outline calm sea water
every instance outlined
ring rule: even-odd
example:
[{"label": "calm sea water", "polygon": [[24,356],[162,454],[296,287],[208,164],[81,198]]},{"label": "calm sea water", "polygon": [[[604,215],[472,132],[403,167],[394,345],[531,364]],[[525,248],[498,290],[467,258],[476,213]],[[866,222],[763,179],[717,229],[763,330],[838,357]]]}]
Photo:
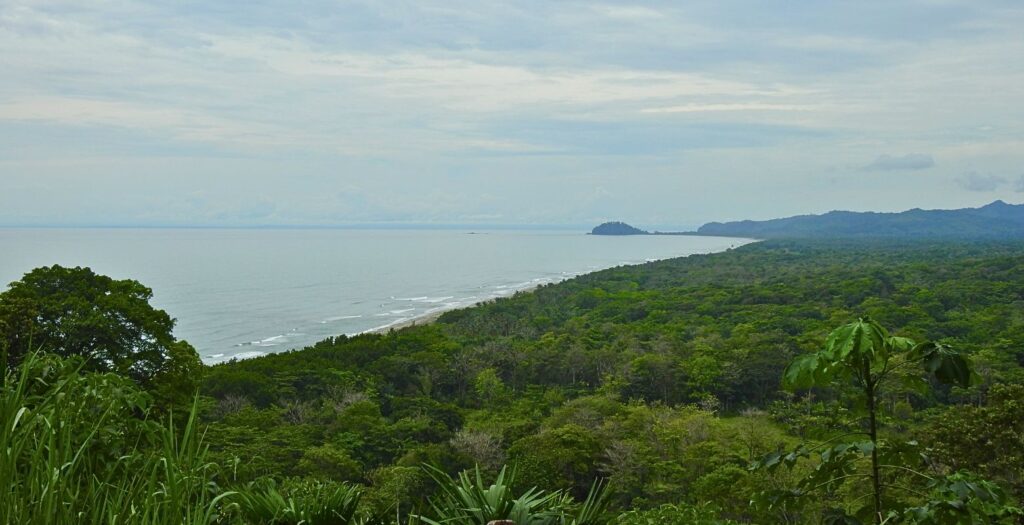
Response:
[{"label": "calm sea water", "polygon": [[154,290],[153,304],[177,318],[176,336],[192,343],[207,363],[306,346],[330,336],[363,332],[403,323],[416,318],[494,298],[599,269],[685,255],[721,251],[747,241],[727,238],[674,236],[602,237],[577,231],[340,230],[72,229],[0,229],[0,283],[10,283],[33,268],[45,265],[86,266],[111,277],[137,279]]}]

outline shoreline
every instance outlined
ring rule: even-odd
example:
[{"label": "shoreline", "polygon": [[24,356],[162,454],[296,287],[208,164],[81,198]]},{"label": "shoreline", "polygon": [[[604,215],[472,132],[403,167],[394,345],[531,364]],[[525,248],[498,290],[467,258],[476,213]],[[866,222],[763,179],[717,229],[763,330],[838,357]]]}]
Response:
[{"label": "shoreline", "polygon": [[[558,284],[575,278],[616,267],[600,269],[576,273],[562,279],[545,283],[539,283],[515,290],[510,294],[482,299],[473,303],[442,309],[394,323],[352,334],[342,334],[351,337],[366,334],[387,334],[392,331],[397,331],[416,326],[430,325],[437,321],[444,313],[462,309],[475,307],[487,302],[503,298],[513,297],[520,293],[532,293],[542,286]],[[716,252],[707,252],[702,254],[717,253],[722,253],[764,240],[746,237],[726,237],[747,241]],[[686,255],[650,260],[639,263],[620,265],[621,266],[633,266],[690,257],[702,253],[695,253]],[[690,235],[688,232],[667,234],[661,233],[652,233],[647,235]],[[691,236],[705,236],[707,235],[694,234]],[[708,236],[712,237],[724,237],[726,236]]]},{"label": "shoreline", "polygon": [[532,293],[542,286],[559,283],[586,274],[581,272],[581,274],[548,283],[541,283],[515,290],[510,294],[482,299],[472,303],[448,308],[444,308],[391,324],[371,329],[348,336],[352,337],[365,334],[386,334],[392,331],[398,331],[415,326],[420,326],[432,324],[438,320],[444,313],[467,308],[472,308],[488,302],[497,300],[503,298],[513,297],[521,293]]},{"label": "shoreline", "polygon": [[[433,324],[446,312],[476,307],[488,302],[503,298],[509,298],[521,293],[533,293],[542,286],[558,284],[586,275],[618,267],[635,266],[690,257],[696,255],[703,255],[726,252],[761,241],[761,239],[747,238],[734,238],[718,236],[706,236],[726,238],[739,241],[735,244],[718,250],[696,252],[684,255],[676,255],[667,257],[634,262],[626,262],[604,268],[595,268],[574,273],[564,274],[561,279],[530,283],[527,287],[511,289],[509,293],[490,296],[469,303],[448,307],[444,307],[405,319],[397,319],[391,323],[351,333],[339,333],[331,337],[355,337],[368,334],[385,335],[393,331],[399,331],[413,327]],[[281,352],[300,350],[306,346],[299,346],[290,348],[267,351],[244,352],[230,356],[218,356],[215,361],[207,363],[204,358],[204,364],[214,365],[233,360],[250,359]]]}]

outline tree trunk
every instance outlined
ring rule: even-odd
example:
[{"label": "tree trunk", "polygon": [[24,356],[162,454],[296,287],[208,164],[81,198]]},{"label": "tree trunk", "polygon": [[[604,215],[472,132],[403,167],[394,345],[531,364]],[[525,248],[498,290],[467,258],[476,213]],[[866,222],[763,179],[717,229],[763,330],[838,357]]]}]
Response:
[{"label": "tree trunk", "polygon": [[873,495],[875,523],[880,525],[883,519],[882,512],[881,487],[880,472],[877,447],[878,448],[876,412],[877,409],[875,395],[875,384],[868,375],[866,382],[866,393],[869,415],[869,434],[870,440],[873,446],[871,453],[872,475],[871,473]]}]

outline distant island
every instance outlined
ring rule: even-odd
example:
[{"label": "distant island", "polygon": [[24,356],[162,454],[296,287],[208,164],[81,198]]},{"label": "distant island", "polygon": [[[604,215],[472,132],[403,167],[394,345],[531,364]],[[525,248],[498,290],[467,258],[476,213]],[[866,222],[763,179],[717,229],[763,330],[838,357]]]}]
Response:
[{"label": "distant island", "polygon": [[765,239],[788,238],[912,238],[1024,238],[1024,204],[1011,204],[998,200],[982,207],[950,210],[925,210],[917,208],[901,212],[890,213],[834,211],[819,215],[804,215],[761,221],[712,222],[703,225],[694,232],[648,232],[621,222],[607,222],[593,229],[592,235],[692,235],[738,237]]},{"label": "distant island", "polygon": [[623,222],[614,221],[616,222],[606,222],[594,228],[591,232],[592,235],[607,235],[611,236],[632,235],[650,235],[650,232],[639,229]]}]

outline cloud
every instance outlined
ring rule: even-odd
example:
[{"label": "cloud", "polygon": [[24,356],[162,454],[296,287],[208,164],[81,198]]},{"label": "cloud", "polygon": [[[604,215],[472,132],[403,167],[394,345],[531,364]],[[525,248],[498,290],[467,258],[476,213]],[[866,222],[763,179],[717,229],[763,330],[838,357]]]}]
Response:
[{"label": "cloud", "polygon": [[1024,192],[1024,175],[1020,175],[1015,182],[1014,187],[1014,191],[1019,192]]},{"label": "cloud", "polygon": [[511,137],[523,143],[546,145],[549,149],[532,153],[546,155],[554,153],[577,156],[639,156],[666,157],[683,151],[754,148],[769,147],[797,141],[820,141],[829,137],[831,131],[808,127],[715,121],[678,123],[653,121],[649,122],[625,120],[613,121],[590,121],[532,118],[527,120],[517,119],[496,122],[489,132]]},{"label": "cloud", "polygon": [[751,102],[753,103],[713,104],[692,104],[664,107],[646,108],[641,110],[642,113],[691,113],[714,112],[760,111],[812,111],[818,109],[814,106],[794,104],[774,104]]},{"label": "cloud", "polygon": [[[933,173],[949,181],[971,170],[1007,177],[964,177],[954,188],[922,184],[920,177],[889,177],[885,195],[862,200],[876,209],[964,206],[972,197],[967,188],[1024,189],[1015,177],[1024,159],[1024,124],[1019,117],[1024,91],[1024,12],[1001,0],[974,2],[959,0],[812,2],[795,12],[752,0],[674,3],[609,0],[589,3],[531,0],[305,1],[286,10],[270,0],[251,0],[242,11],[214,2],[6,0],[0,13],[0,224],[69,222],[98,223],[337,223],[389,221],[457,221],[463,218],[558,223],[619,214],[647,223],[697,223],[718,218],[769,217],[847,207],[860,182],[848,176],[828,185],[820,176],[830,166],[898,174]],[[579,194],[579,206],[564,205],[581,188],[604,188],[613,194],[586,205],[589,195]],[[941,167],[926,152],[942,155]],[[336,197],[343,187],[355,194]]]},{"label": "cloud", "polygon": [[871,163],[862,168],[867,171],[917,171],[932,168],[935,164],[933,157],[927,154],[909,154],[893,156],[894,155],[882,154]]},{"label": "cloud", "polygon": [[995,191],[1008,182],[1007,178],[996,175],[984,175],[974,172],[970,172],[956,181],[967,191],[982,192],[986,192]]}]

